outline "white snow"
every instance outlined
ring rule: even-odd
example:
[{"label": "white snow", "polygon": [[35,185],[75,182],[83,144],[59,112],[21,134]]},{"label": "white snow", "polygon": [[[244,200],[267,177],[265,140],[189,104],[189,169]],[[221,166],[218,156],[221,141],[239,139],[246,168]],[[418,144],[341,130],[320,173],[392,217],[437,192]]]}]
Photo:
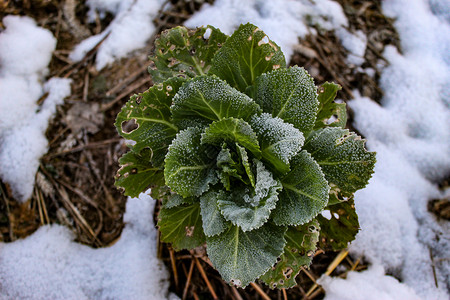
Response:
[{"label": "white snow", "polygon": [[[48,122],[56,111],[56,105],[63,103],[63,99],[70,94],[70,79],[53,78],[43,84],[44,76],[47,72],[47,68],[56,45],[56,40],[48,30],[37,27],[34,21],[27,17],[7,16],[2,20],[6,28],[0,35],[0,174],[1,179],[11,186],[14,196],[20,201],[25,201],[31,196],[35,178],[35,174],[39,165],[39,159],[47,150],[47,142],[45,132]],[[37,100],[45,93],[49,93],[42,105],[38,107]]]},{"label": "white snow", "polygon": [[137,198],[128,198],[126,212],[124,216],[125,227],[119,240],[109,248],[94,249],[77,243],[73,241],[73,234],[66,227],[59,225],[45,225],[28,238],[8,244],[0,244],[0,299],[7,299],[138,299],[167,299],[168,283],[168,275],[162,262],[156,258],[157,249],[156,240],[157,231],[153,225],[152,217],[155,201],[143,193]]},{"label": "white snow", "polygon": [[185,26],[193,28],[206,25],[211,25],[218,28],[227,35],[231,35],[240,25],[249,22],[256,25],[260,28],[274,41],[278,44],[285,55],[288,62],[293,52],[293,47],[298,44],[298,38],[306,36],[309,30],[306,22],[319,23],[322,28],[327,29],[339,28],[340,26],[347,25],[347,20],[340,5],[336,2],[328,0],[318,0],[314,1],[304,0],[297,1],[293,0],[275,0],[271,1],[261,0],[249,0],[245,1],[235,0],[215,0],[214,5],[204,4],[202,9],[185,22]]},{"label": "white snow", "polygon": [[421,299],[411,288],[398,282],[398,280],[393,277],[384,275],[383,267],[379,265],[374,265],[368,270],[361,272],[349,272],[347,279],[335,278],[324,276],[319,279],[318,282],[326,291],[326,295],[324,300],[377,300],[381,299],[386,300],[396,300],[400,299],[415,300]]},{"label": "white snow", "polygon": [[99,70],[118,59],[123,58],[135,50],[145,47],[147,42],[155,31],[155,27],[153,21],[162,5],[163,0],[130,0],[122,1],[88,0],[87,3],[90,9],[88,15],[91,21],[95,20],[95,15],[97,11],[102,18],[107,11],[115,15],[115,17],[104,31],[99,34],[90,37],[77,45],[69,57],[75,61],[79,61],[104,38],[105,38],[96,53],[96,68]]},{"label": "white snow", "polygon": [[[368,140],[368,149],[378,152],[375,173],[368,187],[356,194],[356,205],[362,229],[355,242],[351,246],[351,252],[357,255],[364,255],[375,264],[379,262],[386,269],[400,278],[423,299],[449,299],[448,288],[450,276],[450,267],[448,257],[450,246],[450,227],[448,222],[438,222],[435,216],[427,211],[427,201],[436,198],[443,198],[443,194],[438,188],[436,182],[450,173],[450,116],[448,87],[450,83],[450,25],[432,13],[433,2],[397,0],[383,2],[384,13],[396,19],[395,25],[400,35],[403,56],[392,47],[386,48],[384,55],[391,65],[382,72],[381,86],[385,94],[380,105],[369,99],[358,96],[349,104],[355,113],[355,126]],[[433,272],[433,264],[435,266],[437,289]]]}]

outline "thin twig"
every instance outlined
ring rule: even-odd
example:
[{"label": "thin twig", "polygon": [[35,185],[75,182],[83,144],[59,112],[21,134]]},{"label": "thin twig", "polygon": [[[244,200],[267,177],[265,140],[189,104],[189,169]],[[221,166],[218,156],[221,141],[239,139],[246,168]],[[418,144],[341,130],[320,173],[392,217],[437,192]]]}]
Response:
[{"label": "thin twig", "polygon": [[284,300],[288,300],[287,293],[286,294],[286,290],[284,287],[282,290],[283,298]]},{"label": "thin twig", "polygon": [[250,284],[256,291],[264,300],[271,300],[271,299],[262,289],[259,285],[253,282],[250,283]]},{"label": "thin twig", "polygon": [[151,78],[147,77],[143,79],[130,86],[113,100],[101,106],[101,111],[104,112],[110,109],[118,102],[131,93],[135,91],[145,84],[151,82]]},{"label": "thin twig", "polygon": [[108,97],[114,94],[120,90],[126,85],[127,85],[132,82],[142,73],[147,70],[148,66],[144,65],[146,66],[144,66],[140,68],[136,71],[131,74],[120,83],[121,84],[116,85],[106,92],[105,95]]},{"label": "thin twig", "polygon": [[[326,272],[324,274],[328,276],[334,271],[334,270],[342,261],[348,255],[348,251],[346,248],[339,253],[328,267]],[[307,293],[306,296],[311,296],[312,294],[319,285],[316,282],[310,289]]]},{"label": "thin twig", "polygon": [[171,248],[169,248],[169,251],[171,263],[172,268],[174,277],[175,285],[177,288],[178,289],[179,282],[177,269],[176,266],[176,259],[174,254],[174,250]]},{"label": "thin twig", "polygon": [[45,156],[45,158],[52,158],[63,155],[77,152],[82,151],[86,149],[93,148],[101,146],[106,146],[110,144],[118,142],[122,140],[122,138],[113,138],[107,140],[96,142],[92,142],[88,144],[83,144],[73,148],[63,151],[56,153],[50,154]]},{"label": "thin twig", "polygon": [[233,286],[231,286],[231,289],[233,294],[235,298],[235,300],[243,300],[243,299],[238,290]]},{"label": "thin twig", "polygon": [[188,292],[192,276],[195,263],[194,259],[193,261],[192,259],[191,263],[187,278],[186,283],[182,296],[182,300],[185,300],[187,296],[187,292]]},{"label": "thin twig", "polygon": [[206,274],[199,260],[194,255],[194,259],[202,277],[204,280],[214,300],[218,299],[218,298],[209,280],[208,279]]}]

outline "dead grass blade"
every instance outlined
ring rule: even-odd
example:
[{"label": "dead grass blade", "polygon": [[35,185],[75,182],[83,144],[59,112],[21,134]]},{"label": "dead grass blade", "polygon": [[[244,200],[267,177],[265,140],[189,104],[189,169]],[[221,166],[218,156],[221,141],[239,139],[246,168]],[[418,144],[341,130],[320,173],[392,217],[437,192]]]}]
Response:
[{"label": "dead grass blade", "polygon": [[193,261],[192,259],[188,274],[185,287],[183,291],[182,298],[182,300],[185,300],[187,296],[187,292],[188,292],[192,276],[195,263],[194,259]]},{"label": "dead grass blade", "polygon": [[200,273],[206,284],[214,300],[218,299],[217,295],[214,290],[200,262],[197,257],[194,256],[194,259],[196,263],[198,270],[199,268]]}]

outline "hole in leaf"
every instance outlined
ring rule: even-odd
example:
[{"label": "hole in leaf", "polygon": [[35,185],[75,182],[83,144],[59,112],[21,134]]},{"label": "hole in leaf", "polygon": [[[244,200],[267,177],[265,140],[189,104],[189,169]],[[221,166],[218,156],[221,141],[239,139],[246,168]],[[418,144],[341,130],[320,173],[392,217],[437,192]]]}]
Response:
[{"label": "hole in leaf", "polygon": [[211,28],[207,28],[203,36],[204,39],[209,39],[212,32]]},{"label": "hole in leaf", "polygon": [[280,67],[280,65],[273,65],[273,70],[279,69]]},{"label": "hole in leaf", "polygon": [[[292,273],[293,273],[293,269],[288,267],[288,269],[287,267],[284,271],[283,269],[283,276],[287,279],[289,279],[290,278]],[[280,282],[280,284],[284,284],[282,283]]]},{"label": "hole in leaf", "polygon": [[196,51],[195,47],[192,47],[189,51],[190,55],[193,56],[195,55]]},{"label": "hole in leaf", "polygon": [[314,251],[311,250],[307,252],[307,256],[310,257],[312,257],[314,255]]},{"label": "hole in leaf", "polygon": [[172,91],[172,86],[168,85],[166,88],[168,92],[169,90],[169,92]]},{"label": "hole in leaf", "polygon": [[124,133],[129,134],[133,132],[134,131],[139,128],[139,124],[137,124],[135,119],[130,119],[132,120],[127,120],[122,122],[121,126],[123,134]]},{"label": "hole in leaf", "polygon": [[251,35],[248,37],[248,41],[251,41],[252,40],[252,36]]},{"label": "hole in leaf", "polygon": [[138,173],[138,169],[136,168],[134,168],[130,170],[130,174],[137,174]]},{"label": "hole in leaf", "polygon": [[311,226],[308,227],[309,231],[309,232],[313,233],[317,231],[317,228],[316,227],[311,225]]},{"label": "hole in leaf", "polygon": [[320,94],[325,92],[325,88],[322,86],[321,85],[318,89],[318,93]]},{"label": "hole in leaf", "polygon": [[175,45],[171,45],[169,48],[170,52],[171,51],[175,50],[176,46]]},{"label": "hole in leaf", "polygon": [[258,42],[258,46],[260,46],[264,44],[268,44],[269,42],[269,40],[267,36],[265,36]]},{"label": "hole in leaf", "polygon": [[242,284],[240,280],[238,279],[231,279],[231,283],[237,287],[240,287]]},{"label": "hole in leaf", "polygon": [[141,104],[142,98],[142,96],[138,96],[135,98],[135,102],[137,105]]}]

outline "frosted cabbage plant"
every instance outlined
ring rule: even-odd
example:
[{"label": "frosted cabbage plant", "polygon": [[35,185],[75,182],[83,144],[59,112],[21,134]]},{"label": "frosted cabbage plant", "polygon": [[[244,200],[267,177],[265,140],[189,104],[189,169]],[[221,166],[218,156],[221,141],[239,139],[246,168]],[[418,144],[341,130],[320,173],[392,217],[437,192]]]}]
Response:
[{"label": "frosted cabbage plant", "polygon": [[[156,41],[155,55],[151,58],[153,65],[149,70],[155,84],[146,92],[132,97],[117,116],[116,125],[119,132],[124,138],[135,142],[120,160],[121,167],[116,178],[116,185],[125,189],[125,195],[134,196],[152,186],[152,196],[163,200],[158,222],[162,241],[171,243],[175,249],[191,249],[205,244],[210,261],[227,282],[243,287],[259,278],[273,288],[293,287],[300,268],[310,264],[316,248],[340,249],[353,239],[358,229],[358,223],[352,200],[353,193],[366,185],[371,176],[375,160],[375,153],[367,152],[360,137],[344,128],[347,119],[345,104],[333,102],[339,86],[327,82],[318,89],[305,69],[295,66],[286,69],[285,58],[279,47],[253,24],[242,25],[229,37],[210,26],[194,30],[178,27],[164,32]],[[130,121],[137,127],[130,131]]]}]

